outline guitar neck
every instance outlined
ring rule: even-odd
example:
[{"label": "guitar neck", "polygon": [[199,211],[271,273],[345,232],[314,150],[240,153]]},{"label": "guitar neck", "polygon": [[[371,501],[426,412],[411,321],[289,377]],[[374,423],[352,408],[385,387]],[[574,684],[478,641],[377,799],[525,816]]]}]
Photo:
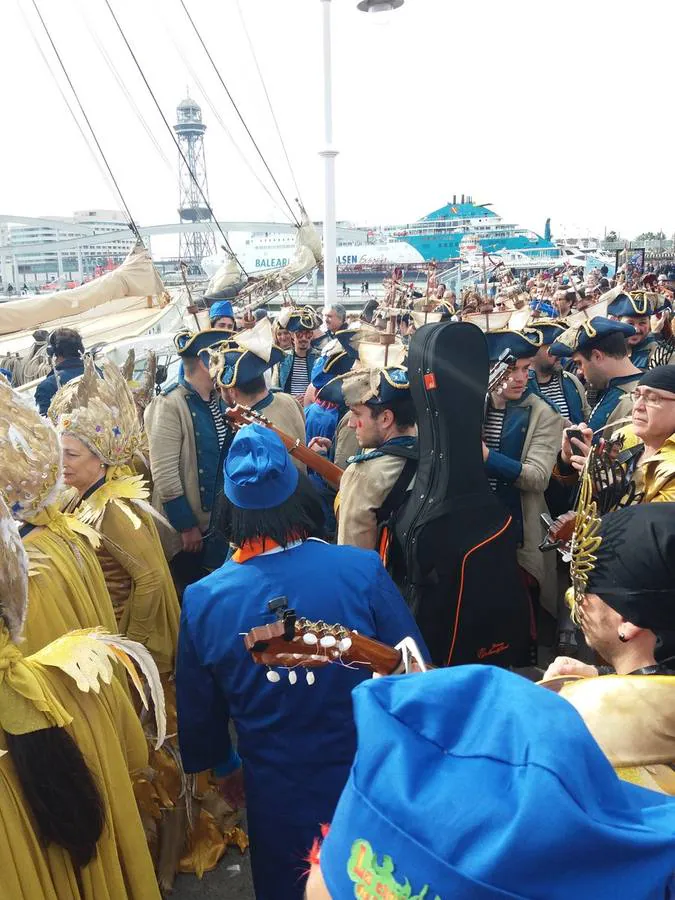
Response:
[{"label": "guitar neck", "polygon": [[365,637],[352,632],[351,636],[352,644],[349,653],[350,664],[368,666],[376,674],[384,676],[397,672],[402,662],[402,654],[400,650],[380,642],[374,639]]}]

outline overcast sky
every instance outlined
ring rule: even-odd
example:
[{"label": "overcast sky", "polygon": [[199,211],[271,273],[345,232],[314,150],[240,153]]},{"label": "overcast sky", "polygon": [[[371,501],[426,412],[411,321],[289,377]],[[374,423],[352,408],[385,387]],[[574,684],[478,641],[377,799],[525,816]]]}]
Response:
[{"label": "overcast sky", "polygon": [[[334,143],[337,150],[337,218],[362,223],[401,223],[418,218],[462,192],[489,203],[506,219],[541,232],[549,215],[555,232],[602,234],[606,227],[631,238],[643,230],[675,231],[675,183],[672,176],[673,110],[672,38],[675,15],[673,0],[564,0],[409,0],[386,20],[356,11],[356,0],[332,0],[334,83]],[[241,10],[269,91],[305,205],[313,219],[323,216],[322,162],[317,154],[323,143],[322,2],[312,0],[185,0],[232,94],[289,200],[296,195],[241,21]],[[117,207],[111,190],[79,133],[33,40],[37,38],[56,74],[58,65],[29,0],[0,0],[3,131],[0,146],[0,212],[27,215],[70,215],[76,209]],[[177,219],[177,153],[102,0],[37,0],[135,218],[143,224],[167,223]],[[274,190],[177,0],[110,0],[170,124],[187,87],[203,108],[210,199],[217,216],[224,220],[284,220],[283,216],[233,148],[218,115],[269,189]],[[162,151],[155,147],[106,62],[106,53],[145,119]]]}]

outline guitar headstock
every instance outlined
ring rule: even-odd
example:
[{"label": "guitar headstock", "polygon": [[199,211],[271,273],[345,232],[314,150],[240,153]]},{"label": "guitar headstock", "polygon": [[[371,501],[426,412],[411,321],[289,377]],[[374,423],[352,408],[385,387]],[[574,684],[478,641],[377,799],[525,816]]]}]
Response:
[{"label": "guitar headstock", "polygon": [[241,404],[235,404],[235,406],[228,408],[225,413],[225,417],[235,426],[241,426],[254,423],[258,423],[264,425],[270,425],[269,420],[258,412]]},{"label": "guitar headstock", "polygon": [[[400,651],[363,636],[338,624],[329,624],[323,621],[311,621],[306,618],[297,618],[293,609],[285,609],[277,622],[253,628],[244,638],[244,644],[257,664],[288,669],[289,683],[294,684],[297,680],[296,668],[306,668],[310,670],[306,675],[308,684],[312,684],[315,680],[311,669],[335,663],[350,667],[365,667],[382,674],[388,674],[395,670],[402,660]],[[282,676],[271,667],[266,677],[272,682],[278,682]]]}]

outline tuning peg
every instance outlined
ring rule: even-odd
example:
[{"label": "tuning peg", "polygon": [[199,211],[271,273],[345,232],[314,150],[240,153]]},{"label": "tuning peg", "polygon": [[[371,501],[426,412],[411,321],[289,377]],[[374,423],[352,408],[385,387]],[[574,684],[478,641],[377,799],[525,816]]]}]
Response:
[{"label": "tuning peg", "polygon": [[315,677],[314,673],[310,670],[306,672],[306,681],[308,686],[312,686],[315,682]]},{"label": "tuning peg", "polygon": [[289,682],[291,685],[295,685],[297,682],[297,674],[294,670],[290,670],[288,674],[288,678]]},{"label": "tuning peg", "polygon": [[350,649],[352,645],[352,640],[347,637],[339,641],[338,648],[341,652],[345,652]]},{"label": "tuning peg", "polygon": [[310,633],[305,633],[303,636],[303,643],[310,645],[316,645],[318,642],[318,638],[316,634]]},{"label": "tuning peg", "polygon": [[319,642],[321,647],[326,648],[330,648],[335,646],[337,642],[335,637],[331,635],[326,635],[321,638]]},{"label": "tuning peg", "polygon": [[277,683],[280,681],[280,677],[279,673],[271,669],[269,669],[266,674],[267,680],[272,683]]}]

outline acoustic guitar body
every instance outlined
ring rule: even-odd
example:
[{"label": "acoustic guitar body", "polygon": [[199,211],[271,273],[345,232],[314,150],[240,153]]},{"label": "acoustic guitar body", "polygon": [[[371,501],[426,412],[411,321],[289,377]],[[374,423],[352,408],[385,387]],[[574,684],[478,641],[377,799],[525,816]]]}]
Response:
[{"label": "acoustic guitar body", "polygon": [[487,346],[482,331],[472,324],[452,322],[423,326],[412,337],[408,360],[411,391],[417,412],[419,436],[419,463],[412,490],[396,518],[391,556],[392,572],[415,616],[436,666],[484,662],[502,666],[527,665],[530,660],[530,609],[522,577],[516,561],[516,537],[507,512],[491,489],[484,470],[481,444],[484,407],[489,368]]}]

